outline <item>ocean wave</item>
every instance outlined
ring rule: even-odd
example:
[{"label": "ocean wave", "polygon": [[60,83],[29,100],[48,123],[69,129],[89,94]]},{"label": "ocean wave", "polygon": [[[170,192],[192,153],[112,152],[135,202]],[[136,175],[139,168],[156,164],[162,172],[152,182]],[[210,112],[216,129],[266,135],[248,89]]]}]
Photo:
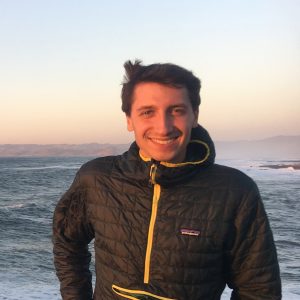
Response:
[{"label": "ocean wave", "polygon": [[0,207],[2,209],[10,209],[21,208],[25,206],[27,204],[21,203],[18,204],[4,205]]},{"label": "ocean wave", "polygon": [[30,167],[19,167],[3,168],[4,170],[21,171],[41,170],[54,169],[71,170],[76,170],[80,167],[79,165],[73,166],[75,165],[71,166],[58,165],[54,166],[48,166]]}]

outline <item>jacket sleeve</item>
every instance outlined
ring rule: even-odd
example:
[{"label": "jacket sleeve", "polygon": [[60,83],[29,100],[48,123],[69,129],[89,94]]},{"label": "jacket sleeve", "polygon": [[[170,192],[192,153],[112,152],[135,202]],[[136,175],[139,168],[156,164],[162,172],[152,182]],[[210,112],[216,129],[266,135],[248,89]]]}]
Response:
[{"label": "jacket sleeve", "polygon": [[270,299],[274,300],[281,299],[281,282],[276,250],[271,229],[269,223],[257,186],[253,183],[251,190],[244,196],[237,210],[233,224],[233,233],[229,240],[231,240],[226,257],[227,267],[227,283],[229,287],[233,289],[231,299],[253,300],[262,299],[266,300]]},{"label": "jacket sleeve", "polygon": [[89,267],[91,256],[88,250],[88,245],[94,236],[93,231],[87,220],[86,213],[86,202],[87,194],[86,189],[80,185],[79,180],[77,175],[71,187],[63,196],[58,203],[54,212],[53,225],[53,243],[54,263],[60,283],[61,296],[65,300],[85,300],[92,299],[92,287],[91,274]]}]

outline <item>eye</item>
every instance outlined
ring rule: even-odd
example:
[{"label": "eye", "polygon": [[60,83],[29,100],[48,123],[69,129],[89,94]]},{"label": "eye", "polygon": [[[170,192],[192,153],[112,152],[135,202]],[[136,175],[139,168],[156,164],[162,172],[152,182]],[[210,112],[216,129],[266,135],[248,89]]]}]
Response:
[{"label": "eye", "polygon": [[141,116],[146,118],[151,117],[154,113],[154,111],[152,110],[145,110],[141,112],[140,115]]},{"label": "eye", "polygon": [[180,116],[185,114],[186,113],[186,109],[183,107],[174,107],[172,111],[173,116],[174,115],[176,115]]}]

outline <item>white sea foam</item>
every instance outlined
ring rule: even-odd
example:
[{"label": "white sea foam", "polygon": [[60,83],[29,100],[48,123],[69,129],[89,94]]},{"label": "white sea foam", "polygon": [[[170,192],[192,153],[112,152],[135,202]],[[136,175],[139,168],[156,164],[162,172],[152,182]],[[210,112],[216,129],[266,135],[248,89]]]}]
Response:
[{"label": "white sea foam", "polygon": [[23,203],[16,203],[18,204],[6,205],[0,205],[1,208],[6,209],[10,209],[21,208],[25,206],[25,204]]},{"label": "white sea foam", "polygon": [[73,166],[61,165],[55,165],[53,166],[48,166],[30,167],[22,167],[6,168],[7,170],[20,171],[40,170],[51,169],[62,169],[75,170],[79,168],[81,166],[75,165],[77,166],[71,165]]},{"label": "white sea foam", "polygon": [[294,167],[288,167],[287,169],[290,171],[296,171]]}]

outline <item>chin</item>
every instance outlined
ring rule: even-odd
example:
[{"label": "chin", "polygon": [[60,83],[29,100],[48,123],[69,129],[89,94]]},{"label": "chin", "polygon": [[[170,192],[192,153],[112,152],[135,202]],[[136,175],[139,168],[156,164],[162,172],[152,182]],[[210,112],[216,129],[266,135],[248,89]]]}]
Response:
[{"label": "chin", "polygon": [[177,161],[177,157],[173,156],[159,155],[155,155],[157,156],[152,156],[155,160],[163,162],[176,163]]}]

